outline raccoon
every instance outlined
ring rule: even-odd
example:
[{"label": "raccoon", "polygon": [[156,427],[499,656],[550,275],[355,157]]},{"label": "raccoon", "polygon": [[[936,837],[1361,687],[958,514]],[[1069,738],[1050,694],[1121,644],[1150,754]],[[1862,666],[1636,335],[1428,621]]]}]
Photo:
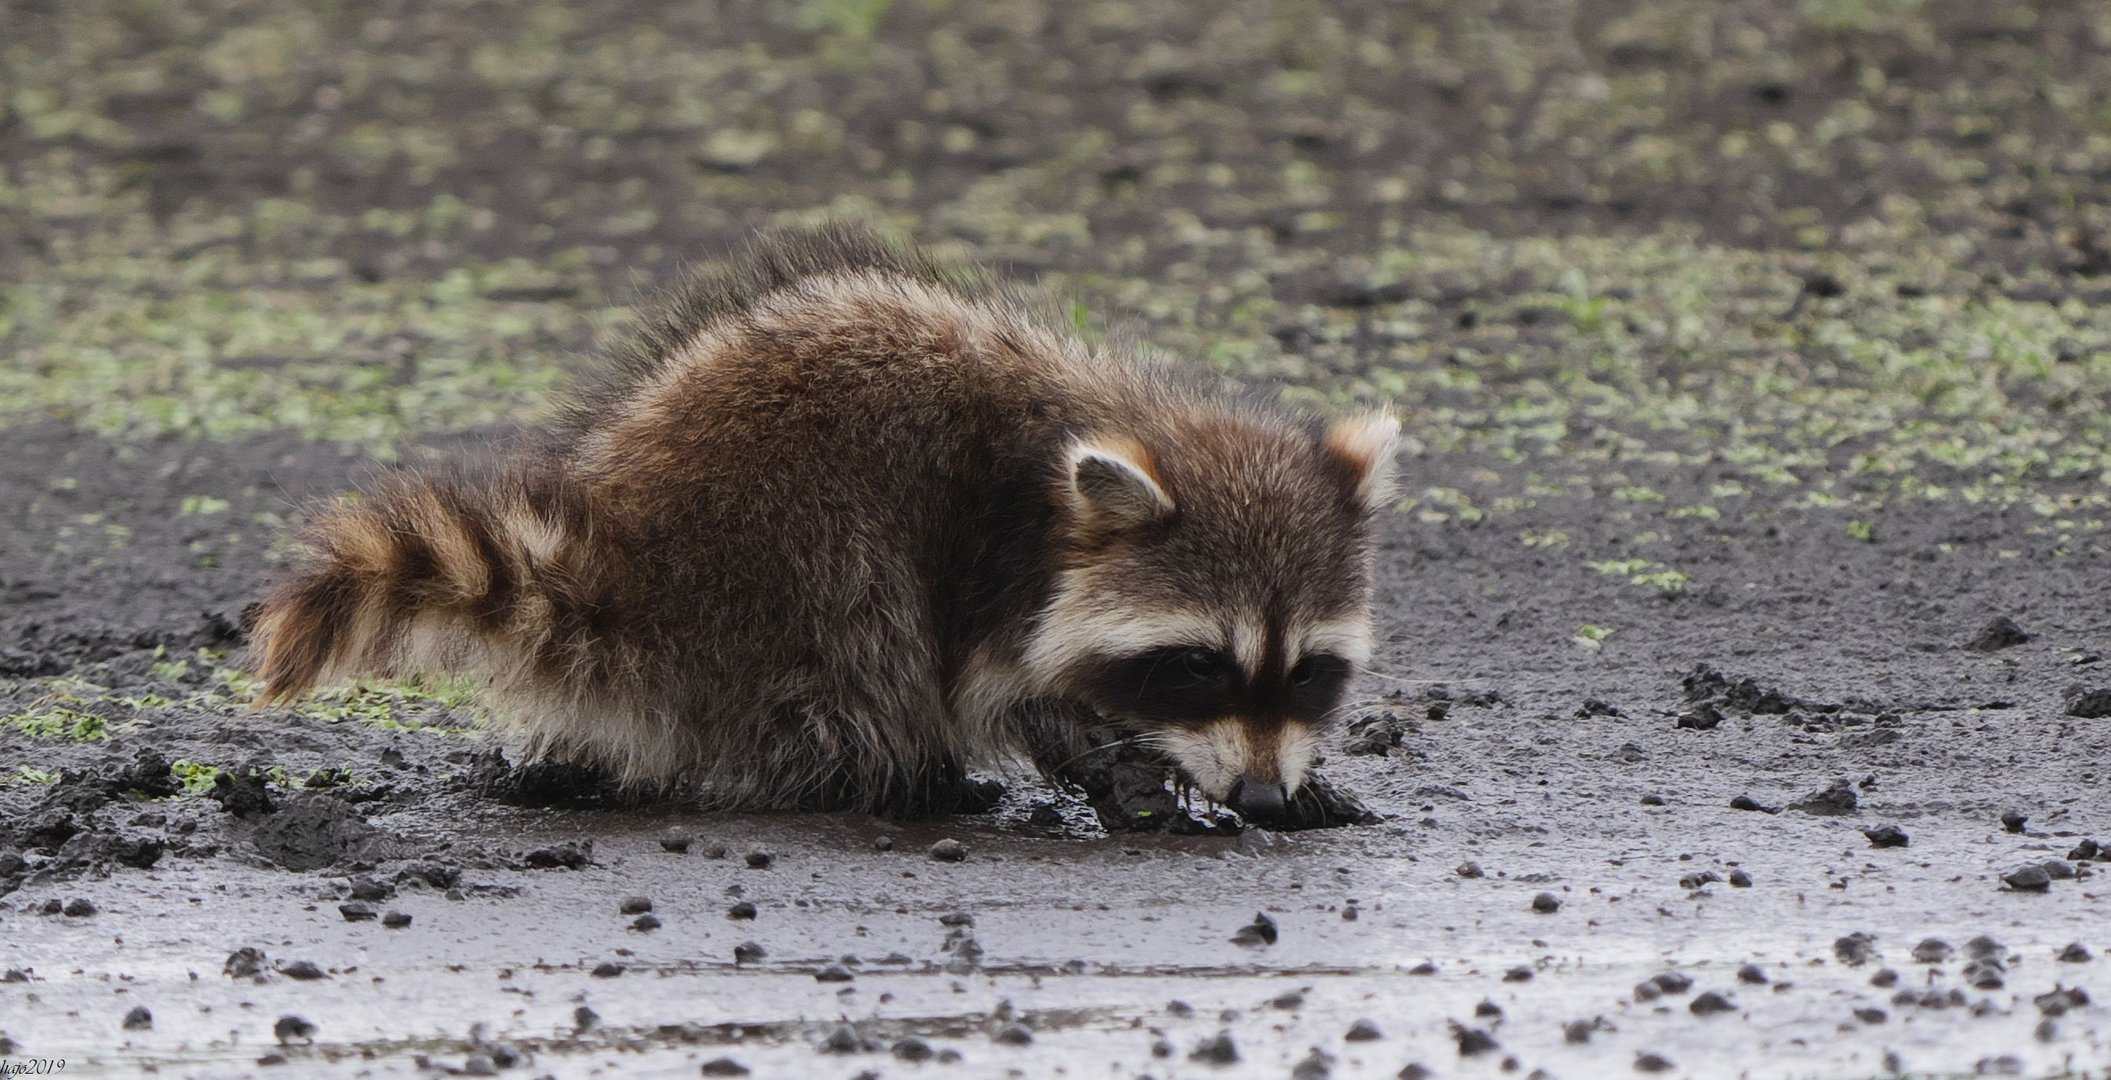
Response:
[{"label": "raccoon", "polygon": [[1398,422],[1381,411],[1328,423],[1230,396],[1122,345],[1092,346],[1018,293],[856,228],[834,227],[766,236],[681,285],[549,428],[493,460],[394,472],[320,514],[306,533],[303,560],[255,609],[251,649],[266,705],[351,676],[456,672],[480,679],[485,709],[520,759],[580,763],[632,784],[683,783],[716,808],[836,808],[901,813],[946,806],[970,767],[1026,757],[1058,783],[1087,783],[1089,755],[1115,746],[1210,800],[1254,820],[1280,819],[1302,791],[1349,680],[1372,652],[1373,513],[1387,504]]}]

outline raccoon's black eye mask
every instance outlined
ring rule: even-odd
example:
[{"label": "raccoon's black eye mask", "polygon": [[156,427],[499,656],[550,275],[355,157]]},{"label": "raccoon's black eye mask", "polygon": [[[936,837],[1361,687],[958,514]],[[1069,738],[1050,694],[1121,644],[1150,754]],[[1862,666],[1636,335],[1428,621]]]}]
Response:
[{"label": "raccoon's black eye mask", "polygon": [[1329,654],[1312,654],[1302,658],[1287,671],[1249,679],[1228,652],[1201,646],[1166,646],[1137,654],[1103,660],[1085,675],[1089,699],[1108,716],[1140,721],[1173,724],[1198,724],[1234,716],[1261,719],[1316,721],[1335,705],[1346,685],[1352,666],[1346,659]]}]

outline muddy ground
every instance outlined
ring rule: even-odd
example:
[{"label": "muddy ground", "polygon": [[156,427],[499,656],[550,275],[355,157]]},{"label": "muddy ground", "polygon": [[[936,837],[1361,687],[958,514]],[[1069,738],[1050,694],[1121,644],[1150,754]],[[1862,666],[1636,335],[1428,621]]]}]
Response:
[{"label": "muddy ground", "polygon": [[[2089,5],[1910,0],[1342,5],[812,3],[60,5],[13,0],[0,15],[0,577],[0,1059],[93,1074],[979,1076],[2106,1075],[2111,845],[2111,620],[2104,603],[2111,319],[2111,14]],[[1125,324],[1167,349],[1316,406],[1388,399],[1409,419],[1404,500],[1382,523],[1379,654],[1324,770],[1384,816],[1368,827],[1230,836],[1105,835],[1078,801],[1016,774],[994,813],[931,821],[696,813],[505,768],[456,685],[344,687],[293,709],[248,709],[239,623],[306,506],[394,459],[475,452],[534,419],[647,281],[767,223],[851,215],[1045,281],[1095,334]]]}]

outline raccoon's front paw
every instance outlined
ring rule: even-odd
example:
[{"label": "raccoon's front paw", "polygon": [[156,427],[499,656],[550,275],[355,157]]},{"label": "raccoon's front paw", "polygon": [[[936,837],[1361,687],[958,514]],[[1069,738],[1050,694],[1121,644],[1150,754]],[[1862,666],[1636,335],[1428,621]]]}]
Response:
[{"label": "raccoon's front paw", "polygon": [[1373,824],[1380,820],[1378,815],[1353,796],[1335,786],[1324,777],[1314,774],[1307,778],[1276,820],[1254,823],[1269,829],[1284,831]]}]

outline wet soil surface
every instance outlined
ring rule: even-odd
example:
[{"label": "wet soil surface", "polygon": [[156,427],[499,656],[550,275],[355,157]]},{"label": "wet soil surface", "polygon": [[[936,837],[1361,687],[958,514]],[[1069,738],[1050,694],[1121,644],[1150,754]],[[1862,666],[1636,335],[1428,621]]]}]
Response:
[{"label": "wet soil surface", "polygon": [[[1387,1075],[1417,1062],[1440,1075],[1533,1071],[1580,1077],[1654,1068],[1695,1075],[2009,1071],[2037,1075],[2104,1058],[2100,969],[2111,890],[2092,837],[2111,840],[2102,793],[2111,727],[2076,715],[2073,688],[2103,686],[2100,557],[2043,552],[2002,512],[1930,514],[1871,545],[1813,512],[1781,512],[1752,527],[1702,523],[1672,542],[1720,588],[1664,596],[1549,563],[1505,533],[1395,514],[1384,522],[1379,608],[1385,644],[1364,687],[1371,707],[1338,734],[1324,770],[1382,816],[1376,824],[1297,833],[1105,834],[1082,803],[1016,775],[993,813],[911,823],[828,815],[696,815],[668,802],[627,805],[588,778],[508,768],[449,705],[427,705],[422,728],[316,712],[250,711],[195,696],[165,658],[226,648],[266,561],[182,567],[189,529],[166,505],[169,472],[231,505],[230,522],[355,479],[358,459],[280,442],[128,448],[51,427],[0,434],[17,471],[82,477],[61,505],[39,495],[6,524],[9,662],[72,674],[101,693],[75,707],[109,717],[106,741],[0,733],[0,754],[63,775],[56,783],[0,786],[0,997],[16,1055],[233,1075],[288,1062],[305,1075],[518,1067],[563,1075],[730,1059],[762,1075],[895,1074],[957,1060],[965,1076],[1106,1061],[1121,1074]],[[132,530],[129,544],[92,574],[41,544],[83,505]],[[1613,527],[1584,496],[1541,503],[1517,523],[1586,538]],[[19,679],[12,708],[34,710],[51,679]],[[217,775],[185,785],[175,761],[213,763]],[[1618,628],[1592,648],[1572,639],[1584,623]]]},{"label": "wet soil surface", "polygon": [[[1,0],[0,295],[0,993],[0,1060],[65,1060],[65,1075],[1225,1076],[2102,1075],[2110,1058],[2111,626],[2103,595],[2111,465],[2111,120],[2111,15],[2081,2],[1400,3],[660,3],[93,5]],[[1391,401],[1408,419],[1402,508],[1381,522],[1378,653],[1322,770],[1377,820],[1324,830],[1105,831],[1102,817],[1175,805],[1146,784],[1100,809],[1016,772],[990,812],[911,822],[833,815],[697,815],[675,800],[630,802],[591,776],[507,764],[452,687],[338,689],[294,709],[248,709],[240,624],[306,503],[354,485],[380,456],[454,455],[505,438],[646,282],[766,224],[848,214],[1077,291],[1083,323],[1134,316],[1161,346],[1314,402]]]}]

